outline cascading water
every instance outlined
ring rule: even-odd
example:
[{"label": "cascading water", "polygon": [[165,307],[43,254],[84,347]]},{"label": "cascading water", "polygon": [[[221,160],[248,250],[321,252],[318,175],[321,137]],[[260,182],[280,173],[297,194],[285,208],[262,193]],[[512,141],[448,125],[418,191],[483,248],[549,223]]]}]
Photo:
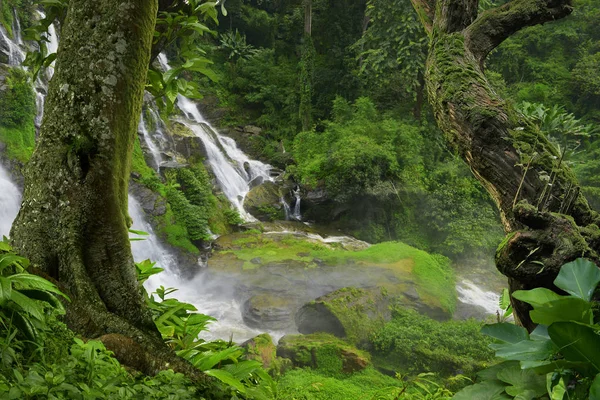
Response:
[{"label": "cascading water", "polygon": [[296,186],[293,192],[294,193],[295,201],[294,209],[292,214],[293,218],[299,221],[303,220],[302,219],[301,212],[301,202],[300,187]]},{"label": "cascading water", "polygon": [[143,113],[142,113],[137,131],[141,133],[147,148],[151,154],[153,162],[153,167],[157,172],[162,162],[162,157],[160,151],[156,145],[153,141],[148,130]]},{"label": "cascading water", "polygon": [[[145,221],[144,213],[140,205],[135,198],[129,195],[129,213],[133,220],[133,229],[148,233],[144,240],[131,242],[134,260],[138,262],[149,259],[165,271],[149,278],[145,285],[146,290],[150,293],[156,290],[160,286],[177,288],[179,290],[172,295],[181,301],[190,303],[196,306],[199,312],[215,317],[217,321],[211,324],[208,332],[202,332],[201,337],[207,340],[226,339],[232,337],[237,342],[242,342],[264,332],[264,330],[251,329],[244,324],[241,314],[241,306],[234,298],[230,282],[222,278],[212,277],[208,271],[202,271],[191,279],[183,279],[178,276],[176,260],[160,243],[153,230],[152,226]],[[277,338],[282,336],[284,332],[270,332]]]},{"label": "cascading water", "polygon": [[[196,136],[201,139],[207,151],[208,162],[224,194],[238,211],[244,220],[251,221],[256,220],[243,208],[243,201],[250,189],[250,182],[255,179],[271,180],[270,174],[271,166],[256,160],[252,160],[238,148],[234,140],[228,137],[219,134],[201,114],[198,109],[196,104],[186,97],[179,95],[177,105],[186,117],[180,121],[193,131]],[[169,70],[168,60],[164,54],[160,54],[158,58],[161,67],[165,70]]]},{"label": "cascading water", "polygon": [[20,66],[25,59],[25,51],[21,47],[22,43],[19,19],[15,16],[12,28],[14,40],[9,37],[8,33],[0,23],[0,45],[5,53],[8,55],[8,64],[11,66]]},{"label": "cascading water", "polygon": [[0,164],[0,240],[3,236],[7,236],[9,235],[12,223],[18,212],[20,205],[21,197],[20,192],[16,185],[11,181],[8,174]]}]

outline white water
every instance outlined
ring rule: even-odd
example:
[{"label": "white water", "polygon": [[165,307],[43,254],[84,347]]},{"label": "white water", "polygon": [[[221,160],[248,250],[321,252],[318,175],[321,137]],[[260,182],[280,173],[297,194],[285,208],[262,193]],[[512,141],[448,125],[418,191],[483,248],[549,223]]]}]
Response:
[{"label": "white water", "polygon": [[[143,231],[149,234],[144,240],[131,242],[134,259],[137,263],[148,259],[156,262],[156,266],[164,269],[165,271],[149,278],[145,285],[146,290],[151,293],[161,286],[177,288],[176,292],[169,296],[192,304],[197,308],[198,312],[215,317],[217,321],[210,324],[208,332],[203,332],[200,336],[206,340],[222,339],[227,340],[232,337],[235,342],[240,343],[264,332],[264,330],[253,329],[246,326],[242,320],[240,304],[233,299],[233,292],[230,281],[208,277],[206,273],[202,271],[190,280],[181,278],[177,273],[177,261],[159,242],[150,224],[145,221],[144,214],[139,203],[130,194],[129,199],[129,213],[133,220],[132,229]],[[284,332],[269,332],[277,339],[283,336]]]},{"label": "white water", "polygon": [[499,306],[500,295],[497,293],[483,290],[471,281],[467,280],[463,280],[456,285],[459,301],[465,304],[480,307],[484,310],[486,314],[494,315],[498,312],[503,313]]},{"label": "white water", "polygon": [[302,220],[301,209],[301,200],[300,189],[298,186],[294,191],[295,201],[296,199],[292,216],[297,220],[300,221]]},{"label": "white water", "polygon": [[147,128],[143,113],[142,113],[137,131],[141,133],[145,143],[152,156],[153,162],[153,167],[157,172],[162,162],[162,157],[160,151],[156,145],[153,141]]},{"label": "white water", "polygon": [[[193,131],[196,136],[202,140],[207,152],[208,161],[221,189],[227,198],[238,211],[242,218],[247,221],[255,221],[254,217],[245,211],[243,204],[244,199],[250,189],[249,182],[259,176],[265,180],[271,180],[270,174],[271,166],[256,160],[252,160],[238,148],[234,140],[228,137],[219,134],[201,114],[196,104],[186,97],[179,95],[177,104],[186,118],[182,122]],[[168,60],[164,54],[160,54],[158,60],[164,70],[169,70]]]},{"label": "white water", "polygon": [[12,182],[4,168],[0,164],[0,241],[3,236],[9,236],[11,225],[17,214],[20,206],[21,197],[20,192],[16,185]]},{"label": "white water", "polygon": [[15,13],[15,16],[12,28],[14,40],[10,38],[7,32],[1,24],[0,27],[0,42],[8,54],[8,59],[9,65],[13,66],[17,66],[22,64],[25,59],[25,51],[21,48],[22,42],[20,29],[20,25]]}]

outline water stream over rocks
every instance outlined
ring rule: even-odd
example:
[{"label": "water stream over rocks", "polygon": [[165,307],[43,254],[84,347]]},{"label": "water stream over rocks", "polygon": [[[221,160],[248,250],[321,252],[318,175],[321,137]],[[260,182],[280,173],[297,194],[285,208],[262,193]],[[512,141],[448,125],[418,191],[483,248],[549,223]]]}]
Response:
[{"label": "water stream over rocks", "polygon": [[[267,319],[267,325],[256,326],[263,315],[256,315],[258,304],[265,299],[263,294],[276,292],[279,303],[272,307],[276,318],[293,321],[289,310],[295,310],[303,303],[334,290],[347,286],[376,287],[378,280],[377,274],[390,274],[376,265],[366,273],[360,264],[352,262],[339,266],[328,266],[301,253],[295,255],[319,267],[314,269],[296,261],[268,263],[254,271],[240,266],[240,272],[231,273],[232,263],[227,248],[218,253],[221,257],[209,262],[208,268],[203,268],[191,279],[179,277],[176,258],[169,249],[160,242],[137,200],[130,195],[129,212],[134,222],[133,229],[149,232],[146,240],[131,242],[135,261],[150,259],[166,271],[149,279],[145,286],[150,292],[160,286],[179,288],[174,297],[195,305],[199,311],[219,319],[205,335],[206,339],[229,339],[232,335],[234,341],[241,342],[267,330],[276,338],[290,332],[295,332],[295,327]],[[177,104],[183,115],[176,119],[189,128],[202,142],[206,150],[208,162],[221,190],[246,221],[256,221],[244,208],[243,202],[253,180],[272,181],[271,166],[250,158],[240,150],[234,140],[219,133],[200,113],[196,104],[180,95]],[[369,249],[370,244],[338,233],[327,235],[298,222],[266,224],[264,237],[270,237],[285,244],[288,240],[303,240],[322,246],[340,247],[349,251]],[[140,120],[139,131],[153,162],[152,168],[158,170],[164,162],[163,156],[167,140],[163,122],[154,108],[146,105],[148,113]],[[482,289],[480,283],[466,278],[457,284],[458,299],[469,308],[480,307],[476,315],[495,314],[499,296],[492,291]],[[20,202],[20,191],[0,165],[0,235],[8,235],[12,222],[17,214]],[[20,28],[15,18],[14,39],[0,26],[0,51],[8,55],[8,63],[13,66],[21,65],[25,55],[20,35]],[[50,67],[36,85],[38,100],[38,117],[35,122],[41,122],[48,80],[53,76]],[[300,205],[300,190],[296,187],[293,192],[295,203],[288,206],[290,219],[301,220]],[[49,33],[48,50],[54,52],[59,43],[56,31],[53,26]],[[167,58],[161,54],[159,60],[165,70],[169,68]],[[252,263],[260,264],[264,261],[257,257]],[[389,275],[386,282],[393,282],[396,277]],[[414,295],[409,284],[406,292]]]}]

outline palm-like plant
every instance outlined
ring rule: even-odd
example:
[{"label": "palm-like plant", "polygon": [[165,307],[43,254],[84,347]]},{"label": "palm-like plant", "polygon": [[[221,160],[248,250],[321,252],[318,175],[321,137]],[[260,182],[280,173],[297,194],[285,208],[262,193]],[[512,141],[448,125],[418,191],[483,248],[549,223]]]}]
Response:
[{"label": "palm-like plant", "polygon": [[39,276],[31,274],[26,271],[29,264],[28,260],[15,254],[9,244],[5,241],[0,243],[0,318],[8,322],[7,325],[18,330],[25,338],[33,343],[39,343],[39,332],[46,327],[46,312],[48,308],[60,314],[64,314],[64,308],[58,297],[61,296],[68,299],[54,284]]}]

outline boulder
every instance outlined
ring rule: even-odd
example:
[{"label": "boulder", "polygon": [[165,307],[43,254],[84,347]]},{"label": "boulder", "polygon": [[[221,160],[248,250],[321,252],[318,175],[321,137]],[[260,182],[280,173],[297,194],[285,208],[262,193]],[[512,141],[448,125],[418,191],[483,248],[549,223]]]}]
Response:
[{"label": "boulder", "polygon": [[391,299],[385,292],[378,288],[362,289],[351,287],[346,287],[330,293],[306,304],[300,308],[295,317],[296,326],[300,333],[308,334],[318,332],[326,332],[341,338],[346,338],[349,342],[359,345],[367,343],[370,334],[392,318],[389,308]]},{"label": "boulder", "polygon": [[193,160],[203,159],[207,158],[207,152],[202,140],[198,137],[186,126],[180,123],[174,122],[169,131],[173,139],[174,145],[174,150],[186,159]]},{"label": "boulder", "polygon": [[145,186],[133,181],[130,184],[130,193],[137,199],[145,213],[154,217],[157,217],[165,214],[167,203],[165,199]]},{"label": "boulder", "polygon": [[268,181],[251,189],[244,199],[244,206],[245,210],[261,221],[270,221],[278,219],[284,219],[285,215],[283,206],[281,202],[281,195],[279,186],[270,181]]},{"label": "boulder", "polygon": [[247,125],[243,127],[243,132],[254,135],[260,135],[262,132],[262,128],[252,125]]},{"label": "boulder", "polygon": [[252,296],[243,304],[242,311],[242,316],[245,324],[250,327],[267,330],[288,330],[294,327],[293,314],[293,310],[297,307],[295,302],[291,297],[270,293],[260,293]]},{"label": "boulder", "polygon": [[332,335],[320,333],[319,334],[303,335],[287,335],[280,339],[276,352],[277,356],[290,359],[294,367],[309,367],[326,371],[332,373],[351,373],[363,370],[370,364],[369,354],[359,350]]},{"label": "boulder", "polygon": [[279,376],[283,374],[287,371],[292,368],[292,361],[286,358],[277,357],[276,352],[277,348],[268,332],[257,336],[241,344],[240,347],[246,350],[244,358],[247,360],[254,360],[260,362],[265,370],[272,376]]},{"label": "boulder", "polygon": [[165,177],[168,172],[169,171],[176,170],[182,168],[188,167],[188,164],[180,163],[176,161],[169,161],[161,163],[161,164],[159,168],[159,172],[161,176]]}]

